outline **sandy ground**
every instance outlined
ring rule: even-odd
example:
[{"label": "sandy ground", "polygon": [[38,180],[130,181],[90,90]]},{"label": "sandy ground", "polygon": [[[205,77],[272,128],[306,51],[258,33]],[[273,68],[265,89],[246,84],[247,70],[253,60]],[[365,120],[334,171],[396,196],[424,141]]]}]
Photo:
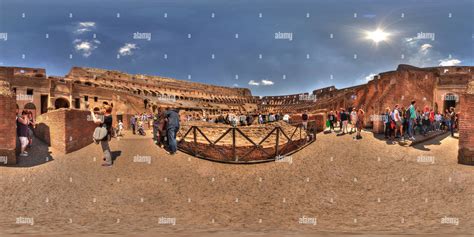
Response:
[{"label": "sandy ground", "polygon": [[[126,235],[154,236],[158,233],[167,236],[335,236],[343,234],[360,234],[364,236],[377,236],[381,234],[409,234],[468,235],[474,232],[474,167],[457,164],[457,139],[443,136],[412,147],[389,144],[365,132],[362,140],[354,141],[350,135],[318,134],[317,141],[287,159],[283,162],[248,165],[228,165],[197,159],[182,153],[172,157],[157,148],[149,138],[128,135],[111,143],[112,149],[118,157],[113,168],[101,167],[101,147],[94,144],[66,156],[38,145],[30,152],[36,156],[21,161],[20,167],[0,167],[0,192],[2,196],[0,207],[0,235],[15,234],[25,235],[70,234],[86,236],[119,234]],[[167,224],[163,217],[176,224]]]}]

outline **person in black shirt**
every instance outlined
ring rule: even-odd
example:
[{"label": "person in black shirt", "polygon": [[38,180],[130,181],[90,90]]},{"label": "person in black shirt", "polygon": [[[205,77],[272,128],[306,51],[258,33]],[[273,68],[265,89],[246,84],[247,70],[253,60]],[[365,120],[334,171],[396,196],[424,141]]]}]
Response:
[{"label": "person in black shirt", "polygon": [[113,163],[112,157],[110,149],[109,142],[111,138],[111,134],[112,126],[113,121],[111,113],[112,111],[112,107],[105,105],[103,109],[103,119],[98,119],[95,115],[92,109],[91,113],[94,123],[98,124],[101,128],[104,124],[107,130],[107,135],[100,142],[104,155],[104,159],[105,163],[102,164],[102,166],[111,167]]}]

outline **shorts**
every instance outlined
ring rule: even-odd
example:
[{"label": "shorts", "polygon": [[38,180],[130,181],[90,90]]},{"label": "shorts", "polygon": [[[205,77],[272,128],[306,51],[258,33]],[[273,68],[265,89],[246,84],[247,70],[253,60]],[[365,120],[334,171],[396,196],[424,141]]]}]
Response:
[{"label": "shorts", "polygon": [[400,121],[396,121],[396,125],[397,127],[401,127],[402,126],[402,122]]},{"label": "shorts", "polygon": [[21,146],[21,147],[25,147],[28,146],[29,142],[29,141],[28,137],[19,137],[20,142]]}]

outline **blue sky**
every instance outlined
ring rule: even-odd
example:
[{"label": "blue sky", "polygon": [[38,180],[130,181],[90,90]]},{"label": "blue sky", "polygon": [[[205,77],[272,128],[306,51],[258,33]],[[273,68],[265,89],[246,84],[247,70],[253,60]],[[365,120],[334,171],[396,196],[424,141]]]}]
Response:
[{"label": "blue sky", "polygon": [[[297,0],[198,0],[194,1],[174,0],[43,0],[39,1],[13,0],[0,0],[0,66],[46,67],[48,75],[65,75],[72,66],[94,67],[169,77],[226,86],[249,87],[254,95],[279,95],[309,92],[315,89],[332,85],[341,88],[364,83],[375,73],[392,70],[402,63],[418,66],[459,65],[474,65],[474,0],[458,0],[454,1],[438,0],[341,0],[337,1]],[[377,28],[386,33],[386,39],[377,43],[367,36],[367,32],[374,32]],[[150,40],[134,38],[134,33],[145,33],[140,36],[151,36]],[[287,34],[282,37],[275,37],[278,32]],[[424,37],[417,37],[420,33],[429,33]]]}]

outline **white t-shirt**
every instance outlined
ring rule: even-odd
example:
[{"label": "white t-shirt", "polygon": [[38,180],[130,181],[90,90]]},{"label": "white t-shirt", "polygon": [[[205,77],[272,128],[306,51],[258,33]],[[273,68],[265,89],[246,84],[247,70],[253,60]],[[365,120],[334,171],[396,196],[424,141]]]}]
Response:
[{"label": "white t-shirt", "polygon": [[291,117],[287,114],[286,113],[283,117],[284,122],[285,121],[289,121],[289,117]]},{"label": "white t-shirt", "polygon": [[400,121],[399,113],[398,109],[395,109],[394,111],[393,118],[395,122]]}]

